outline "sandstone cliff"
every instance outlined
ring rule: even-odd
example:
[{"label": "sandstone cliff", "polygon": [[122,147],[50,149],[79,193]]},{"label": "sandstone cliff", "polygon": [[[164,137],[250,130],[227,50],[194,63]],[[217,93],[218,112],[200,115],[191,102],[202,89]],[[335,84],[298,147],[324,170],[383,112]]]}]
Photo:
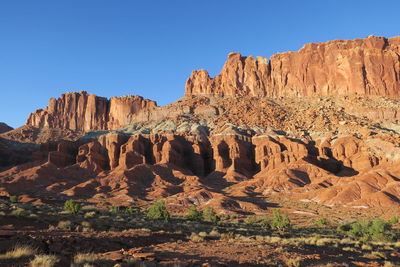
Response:
[{"label": "sandstone cliff", "polygon": [[400,36],[388,39],[383,37],[371,36],[365,39],[347,40],[337,40],[324,43],[309,43],[297,52],[289,52],[273,55],[269,60],[262,57],[243,57],[238,53],[230,53],[226,62],[218,76],[211,78],[206,70],[193,71],[186,83],[186,96],[199,95],[237,96],[242,95],[275,97],[286,96],[293,97],[306,96],[355,95],[377,95],[396,98],[400,97]]},{"label": "sandstone cliff", "polygon": [[69,93],[64,94],[58,99],[51,98],[48,105],[44,110],[40,109],[30,115],[27,121],[27,125],[40,128],[47,127],[82,131],[103,130],[109,130],[119,128],[127,123],[126,119],[130,115],[136,113],[141,110],[151,108],[157,106],[156,102],[146,99],[136,95],[132,96],[116,97],[109,99],[86,93],[84,90],[79,92]]}]

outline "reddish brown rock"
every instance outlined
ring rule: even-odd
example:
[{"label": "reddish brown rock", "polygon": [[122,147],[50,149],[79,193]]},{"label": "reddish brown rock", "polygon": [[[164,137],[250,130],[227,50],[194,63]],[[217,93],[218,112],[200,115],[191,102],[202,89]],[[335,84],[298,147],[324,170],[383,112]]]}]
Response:
[{"label": "reddish brown rock", "polygon": [[259,164],[261,172],[265,169],[273,169],[291,164],[301,159],[308,157],[309,155],[308,151],[306,147],[303,143],[290,140],[285,137],[281,137],[273,138],[269,136],[257,136],[253,138],[253,142],[255,146],[255,160],[257,164]]},{"label": "reddish brown rock", "polygon": [[109,162],[107,157],[105,148],[101,146],[99,142],[95,141],[96,142],[91,142],[83,145],[79,147],[78,154],[76,158],[77,163],[83,168],[97,173],[109,169]]},{"label": "reddish brown rock", "polygon": [[56,151],[51,151],[54,144],[47,144],[41,145],[41,151],[45,153],[47,149],[48,153],[48,162],[54,164],[58,167],[65,167],[71,165],[75,163],[75,156],[77,152],[77,145],[73,142],[63,141],[59,143],[58,143]]},{"label": "reddish brown rock", "polygon": [[129,136],[116,133],[111,133],[106,135],[102,135],[99,139],[100,144],[104,147],[106,148],[108,154],[109,164],[111,169],[113,169],[117,167],[119,163],[120,149],[122,144],[126,143],[129,138]]},{"label": "reddish brown rock", "polygon": [[80,131],[104,130],[115,129],[122,127],[127,123],[126,118],[130,115],[143,109],[151,108],[156,106],[156,102],[145,99],[139,96],[114,97],[109,100],[92,94],[88,94],[84,91],[74,93],[68,93],[64,94],[58,99],[51,98],[48,105],[44,110],[40,109],[30,115],[27,121],[27,125],[41,128],[45,127],[66,129]]},{"label": "reddish brown rock", "polygon": [[240,173],[250,177],[254,171],[254,166],[253,162],[254,158],[254,149],[250,138],[244,136],[238,135],[218,135],[212,137],[211,141],[213,152],[213,159],[215,163],[214,170],[220,172],[227,172],[228,169],[231,169],[232,171]]},{"label": "reddish brown rock", "polygon": [[296,97],[303,96],[358,95],[377,95],[397,98],[400,97],[400,62],[399,58],[400,44],[400,37],[388,38],[371,36],[365,39],[347,40],[337,40],[324,43],[312,43],[305,45],[299,52],[289,52],[273,55],[270,60],[260,57],[243,57],[237,53],[230,53],[226,62],[219,75],[214,78],[210,78],[206,70],[193,71],[186,84],[186,96],[195,95],[203,95],[236,96],[240,95],[277,97],[284,96]]}]

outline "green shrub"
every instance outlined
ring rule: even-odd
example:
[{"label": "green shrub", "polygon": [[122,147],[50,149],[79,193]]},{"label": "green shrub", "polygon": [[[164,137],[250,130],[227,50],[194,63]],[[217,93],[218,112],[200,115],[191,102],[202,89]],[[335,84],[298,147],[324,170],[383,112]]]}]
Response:
[{"label": "green shrub", "polygon": [[13,215],[18,216],[23,216],[27,215],[26,209],[25,211],[23,208],[18,208],[14,210],[10,213]]},{"label": "green shrub", "polygon": [[19,197],[15,195],[9,197],[10,202],[15,203],[17,203],[19,201]]},{"label": "green shrub", "polygon": [[170,215],[167,209],[166,210],[165,202],[162,200],[160,200],[156,202],[148,209],[146,216],[150,219],[161,219],[168,220],[170,217]]},{"label": "green shrub", "polygon": [[136,208],[129,206],[131,207],[127,207],[125,210],[125,213],[131,215],[138,214],[139,212],[140,211]]},{"label": "green shrub", "polygon": [[314,224],[314,225],[322,227],[322,226],[326,226],[328,223],[327,219],[323,218],[317,218],[319,219],[315,219]]},{"label": "green shrub", "polygon": [[188,213],[185,217],[185,219],[193,221],[203,221],[203,212],[196,209],[198,208],[194,205],[188,209]]},{"label": "green shrub", "polygon": [[75,214],[79,212],[81,208],[81,206],[80,204],[75,202],[74,200],[70,199],[71,200],[67,200],[64,204],[64,210],[65,210],[71,213]]},{"label": "green shrub", "polygon": [[119,206],[112,206],[111,208],[110,206],[109,212],[114,213],[120,213],[121,211],[121,207]]},{"label": "green shrub", "polygon": [[393,216],[389,221],[391,224],[395,224],[399,223],[399,220],[397,216]]},{"label": "green shrub", "polygon": [[218,222],[220,220],[219,215],[218,217],[214,209],[212,208],[207,208],[203,210],[203,218],[205,221],[212,222]]},{"label": "green shrub", "polygon": [[369,221],[364,221],[356,222],[349,224],[340,225],[337,230],[345,234],[350,237],[357,238],[364,242],[369,241],[394,241],[396,238],[395,234],[391,228],[391,224],[381,219],[377,218]]},{"label": "green shrub", "polygon": [[287,214],[286,213],[282,215],[281,214],[279,210],[273,210],[273,217],[271,223],[271,228],[274,229],[281,231],[283,231],[291,227],[291,222]]},{"label": "green shrub", "polygon": [[203,212],[203,216],[204,220],[210,222],[217,223],[220,219],[216,213],[215,212],[213,208],[206,208]]},{"label": "green shrub", "polygon": [[271,219],[270,219],[265,216],[263,216],[259,218],[259,223],[261,226],[262,227],[266,229],[270,229],[271,227],[272,222]]}]

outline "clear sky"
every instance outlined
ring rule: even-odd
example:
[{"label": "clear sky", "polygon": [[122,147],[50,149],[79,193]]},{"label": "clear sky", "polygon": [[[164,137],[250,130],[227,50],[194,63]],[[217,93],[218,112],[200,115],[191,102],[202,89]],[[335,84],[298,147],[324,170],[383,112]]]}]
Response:
[{"label": "clear sky", "polygon": [[161,0],[157,1],[113,0],[0,0],[0,120],[14,127],[23,125],[30,112],[46,106],[50,97],[57,97],[62,93],[83,90],[105,97],[138,94],[157,101],[159,105],[168,104],[183,96],[185,82],[192,70],[205,68],[214,76],[219,72],[229,52],[239,52],[245,55],[270,57],[273,53],[298,50],[306,43],[327,41],[335,39],[347,39],[362,38],[371,35],[391,37],[400,35],[400,1],[356,0],[338,1],[300,1],[212,0]]}]

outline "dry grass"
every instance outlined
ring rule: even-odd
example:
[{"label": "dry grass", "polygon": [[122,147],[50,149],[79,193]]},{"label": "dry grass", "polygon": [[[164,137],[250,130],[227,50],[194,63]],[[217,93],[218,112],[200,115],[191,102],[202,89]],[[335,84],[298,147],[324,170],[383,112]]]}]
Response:
[{"label": "dry grass", "polygon": [[71,267],[75,267],[92,266],[92,264],[95,264],[97,266],[115,266],[110,264],[114,263],[113,262],[113,261],[105,259],[99,258],[99,256],[95,254],[91,253],[79,253],[75,255],[73,265],[72,263]]},{"label": "dry grass", "polygon": [[79,253],[75,255],[74,259],[74,263],[77,264],[82,264],[86,263],[95,262],[98,258],[95,254],[91,253]]},{"label": "dry grass", "polygon": [[52,255],[48,255],[40,254],[41,255],[36,255],[34,259],[30,262],[30,267],[53,267],[59,260],[56,256]]},{"label": "dry grass", "polygon": [[299,257],[295,258],[291,258],[286,260],[286,265],[290,267],[299,267],[302,259]]},{"label": "dry grass", "polygon": [[5,253],[0,255],[0,259],[7,260],[12,259],[16,259],[28,257],[32,256],[36,254],[36,249],[32,248],[31,246],[25,245],[16,245],[13,249]]}]

